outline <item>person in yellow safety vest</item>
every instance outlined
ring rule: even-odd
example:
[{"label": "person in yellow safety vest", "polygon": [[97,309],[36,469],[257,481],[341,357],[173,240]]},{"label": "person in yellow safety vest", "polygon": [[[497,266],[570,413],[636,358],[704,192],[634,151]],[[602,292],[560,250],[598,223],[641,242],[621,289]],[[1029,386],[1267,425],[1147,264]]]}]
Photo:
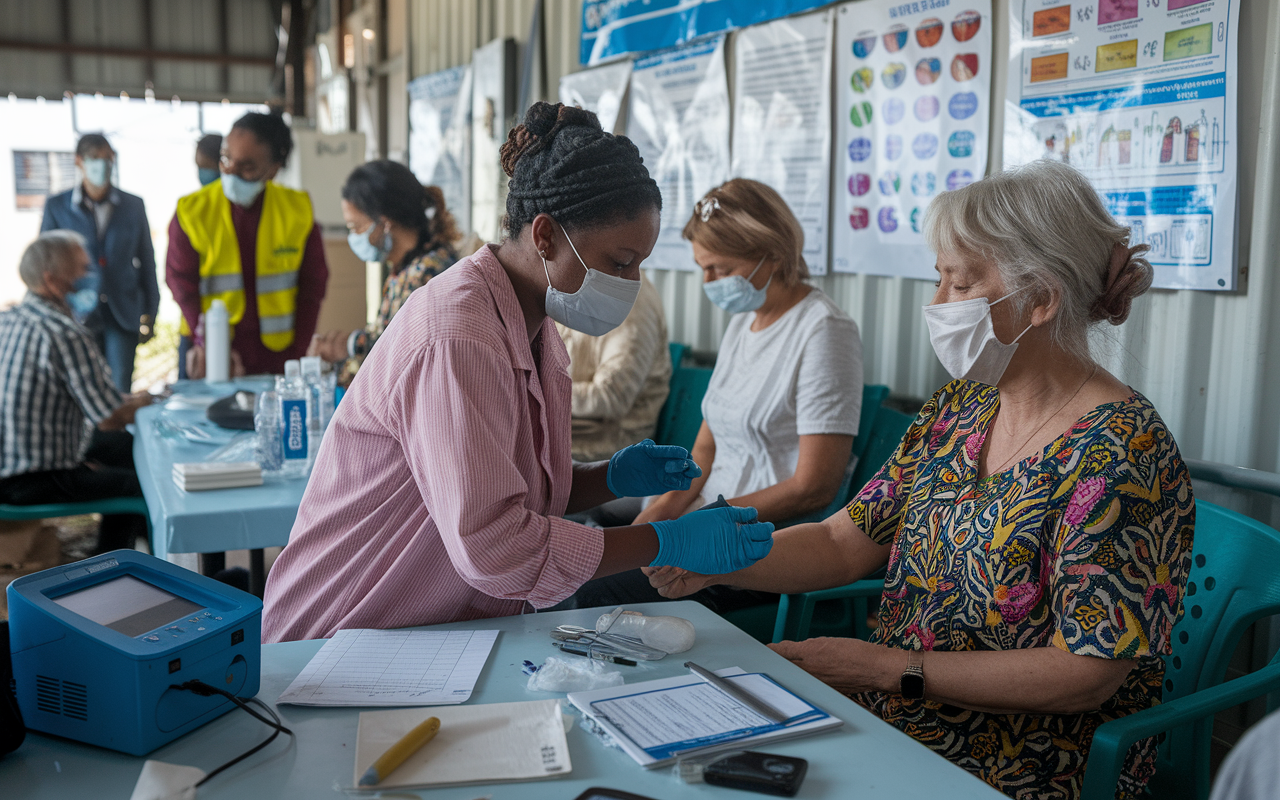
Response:
[{"label": "person in yellow safety vest", "polygon": [[181,198],[169,227],[169,245],[166,261],[166,282],[182,312],[178,377],[195,379],[205,376],[201,317],[216,298],[222,300],[228,309],[232,330],[232,374],[282,373],[285,360],[303,357],[314,333],[328,278],[319,225],[315,223],[308,194],[272,182],[294,147],[290,130],[278,114],[249,113],[237,120],[223,141],[219,180]]}]

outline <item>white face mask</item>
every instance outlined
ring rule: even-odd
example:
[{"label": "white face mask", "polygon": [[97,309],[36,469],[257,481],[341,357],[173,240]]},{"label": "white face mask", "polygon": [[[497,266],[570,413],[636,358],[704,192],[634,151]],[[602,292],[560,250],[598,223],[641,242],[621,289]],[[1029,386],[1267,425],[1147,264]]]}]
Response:
[{"label": "white face mask", "polygon": [[577,331],[594,336],[600,336],[616,328],[625,320],[634,304],[640,288],[640,282],[609,275],[589,268],[581,258],[566,231],[565,236],[579,261],[587,272],[580,289],[571,294],[563,293],[552,286],[546,259],[542,258],[548,282],[545,298],[545,312],[555,321]]},{"label": "white face mask", "polygon": [[983,298],[923,306],[924,316],[929,330],[931,342],[942,365],[953,378],[971,380],[995,386],[1000,380],[1017,348],[1017,341],[1034,326],[1029,325],[1012,343],[1006,344],[999,341],[994,332],[990,308],[1018,292],[1013,292],[992,303]]}]

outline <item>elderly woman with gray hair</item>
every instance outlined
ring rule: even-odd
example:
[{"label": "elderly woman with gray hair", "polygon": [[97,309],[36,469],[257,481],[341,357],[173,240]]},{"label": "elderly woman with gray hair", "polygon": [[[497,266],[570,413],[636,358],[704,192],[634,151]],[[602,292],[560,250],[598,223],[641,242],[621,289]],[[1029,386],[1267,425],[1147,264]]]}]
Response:
[{"label": "elderly woman with gray hair", "polygon": [[[1169,431],[1149,401],[1101,368],[1090,356],[1088,331],[1096,323],[1120,324],[1151,281],[1151,267],[1081,174],[1061,163],[1041,161],[939,196],[924,220],[927,240],[937,254],[938,290],[924,314],[935,350],[953,379],[927,402],[894,454],[845,510],[822,522],[778,531],[769,557],[731,575],[698,575],[665,568],[650,571],[651,582],[671,598],[717,584],[775,592],[803,592],[851,583],[887,565],[885,587],[872,640],[820,638],[772,645],[776,651],[1005,793],[1018,798],[1077,798],[1094,730],[1102,723],[1158,704],[1172,627],[1179,617],[1192,546],[1194,509],[1190,478]],[[1135,744],[1116,796],[1138,796],[1154,768],[1154,740]]]}]

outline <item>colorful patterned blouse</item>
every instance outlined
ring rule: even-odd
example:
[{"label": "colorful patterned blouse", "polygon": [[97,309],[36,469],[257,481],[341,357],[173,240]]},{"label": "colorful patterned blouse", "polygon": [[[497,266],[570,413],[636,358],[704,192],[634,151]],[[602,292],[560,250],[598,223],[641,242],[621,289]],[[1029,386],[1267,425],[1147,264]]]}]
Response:
[{"label": "colorful patterned blouse", "polygon": [[[1136,392],[1124,401],[1099,405],[1043,451],[1002,472],[979,480],[977,460],[999,405],[998,392],[990,385],[954,380],[927,402],[892,458],[847,507],[853,521],[877,543],[892,544],[874,641],[897,648],[947,651],[998,650],[1055,646],[1073,654],[1138,661],[1118,692],[1096,712],[1066,715],[990,714],[883,693],[861,693],[855,699],[918,740],[1014,798],[1078,798],[1094,729],[1103,723],[1158,704],[1173,623],[1179,618],[1192,548],[1194,509],[1190,477],[1171,435],[1150,402]],[[1132,747],[1117,797],[1138,796],[1154,768],[1154,739]]]},{"label": "colorful patterned blouse", "polygon": [[396,272],[389,275],[384,283],[382,300],[377,318],[362,330],[355,332],[349,344],[350,357],[345,363],[340,373],[339,382],[346,386],[353,379],[365,357],[398,311],[413,291],[425,285],[432,278],[438,275],[458,260],[452,248],[443,246],[422,254]]}]

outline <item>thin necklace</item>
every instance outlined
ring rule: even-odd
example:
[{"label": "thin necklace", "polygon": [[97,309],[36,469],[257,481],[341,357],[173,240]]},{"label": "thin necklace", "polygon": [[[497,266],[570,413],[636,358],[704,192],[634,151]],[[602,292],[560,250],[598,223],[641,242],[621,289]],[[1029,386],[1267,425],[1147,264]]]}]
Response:
[{"label": "thin necklace", "polygon": [[1094,368],[1084,382],[1082,382],[1073,395],[1048,417],[1013,451],[1013,457],[1001,464],[998,468],[989,471],[988,476],[996,474],[1005,469],[1037,434],[1068,405],[1075,399],[1083,388],[1096,374],[1098,367],[1095,363]]}]

